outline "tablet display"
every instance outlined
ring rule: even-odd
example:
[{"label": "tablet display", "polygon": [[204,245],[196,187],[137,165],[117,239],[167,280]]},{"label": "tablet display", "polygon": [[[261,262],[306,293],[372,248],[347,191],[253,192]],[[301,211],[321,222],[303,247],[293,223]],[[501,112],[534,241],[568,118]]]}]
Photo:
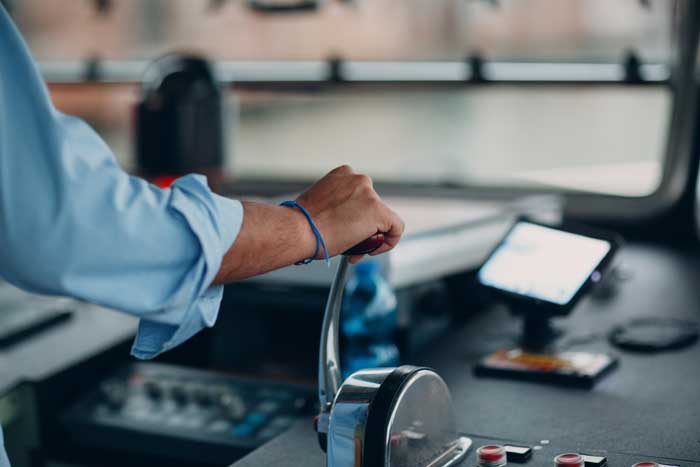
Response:
[{"label": "tablet display", "polygon": [[525,221],[519,221],[511,230],[489,257],[478,272],[478,279],[483,285],[517,295],[562,306],[569,304],[614,247],[609,240],[557,229]]}]

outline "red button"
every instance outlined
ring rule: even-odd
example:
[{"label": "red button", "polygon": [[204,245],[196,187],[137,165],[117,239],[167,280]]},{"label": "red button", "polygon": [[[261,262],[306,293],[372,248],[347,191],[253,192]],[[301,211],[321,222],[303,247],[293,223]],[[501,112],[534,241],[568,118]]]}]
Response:
[{"label": "red button", "polygon": [[635,464],[631,467],[658,467],[658,464],[655,462],[640,462]]},{"label": "red button", "polygon": [[177,180],[178,176],[170,175],[162,175],[160,176],[153,177],[152,182],[154,184],[161,188],[169,188]]},{"label": "red button", "polygon": [[504,460],[506,456],[506,452],[504,446],[496,445],[488,445],[478,448],[477,453],[479,462],[491,463],[498,462]]},{"label": "red button", "polygon": [[392,432],[390,435],[390,441],[391,447],[396,448],[400,446],[403,440],[402,434],[400,433]]},{"label": "red button", "polygon": [[565,453],[567,454],[562,454],[555,457],[554,462],[555,466],[560,467],[583,467],[584,462],[582,457],[578,454],[574,453]]}]

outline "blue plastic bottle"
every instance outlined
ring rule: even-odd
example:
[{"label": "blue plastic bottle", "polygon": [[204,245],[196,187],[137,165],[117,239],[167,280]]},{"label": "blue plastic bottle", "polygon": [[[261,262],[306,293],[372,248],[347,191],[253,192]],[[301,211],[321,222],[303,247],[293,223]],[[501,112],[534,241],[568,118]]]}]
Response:
[{"label": "blue plastic bottle", "polygon": [[399,353],[395,340],[398,313],[396,296],[391,287],[381,274],[379,266],[376,262],[366,259],[355,266],[355,273],[346,286],[342,311],[341,329],[343,340],[343,347],[341,351],[343,378],[360,369],[397,366],[399,362]]}]

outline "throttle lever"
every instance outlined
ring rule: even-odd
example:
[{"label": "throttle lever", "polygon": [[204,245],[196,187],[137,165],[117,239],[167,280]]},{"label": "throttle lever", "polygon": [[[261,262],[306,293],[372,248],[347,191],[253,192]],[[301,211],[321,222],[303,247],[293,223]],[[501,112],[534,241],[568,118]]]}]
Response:
[{"label": "throttle lever", "polygon": [[[472,442],[469,438],[456,435],[450,393],[443,379],[430,369],[405,365],[397,368],[379,368],[358,370],[342,381],[339,348],[339,334],[341,307],[346,276],[350,266],[351,256],[369,254],[381,247],[386,235],[378,231],[376,234],[343,253],[331,285],[323,319],[319,352],[318,391],[320,410],[313,422],[320,446],[326,453],[326,467],[370,466],[399,467],[407,464],[410,458],[415,466],[418,457],[424,467],[454,467],[466,458]],[[400,431],[404,420],[415,420],[425,426],[417,430],[422,437],[419,443],[394,442],[395,431]],[[400,441],[406,438],[403,430],[399,435]]]},{"label": "throttle lever", "polygon": [[385,240],[385,235],[380,231],[344,252],[331,285],[323,319],[319,353],[319,363],[318,374],[320,413],[314,422],[322,449],[326,450],[328,424],[332,405],[339,388],[342,382],[341,377],[339,352],[338,348],[340,312],[345,281],[350,262],[350,256],[359,256],[371,253],[383,245]]},{"label": "throttle lever", "polygon": [[385,238],[384,233],[378,231],[377,233],[344,252],[343,255],[348,256],[359,256],[369,254],[376,250],[384,244]]}]

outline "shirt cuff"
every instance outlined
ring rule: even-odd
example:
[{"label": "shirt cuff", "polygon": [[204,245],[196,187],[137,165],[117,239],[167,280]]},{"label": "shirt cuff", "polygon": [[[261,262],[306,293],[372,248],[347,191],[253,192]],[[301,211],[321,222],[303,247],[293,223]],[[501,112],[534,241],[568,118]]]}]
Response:
[{"label": "shirt cuff", "polygon": [[[184,317],[179,325],[171,324],[150,319],[140,319],[137,334],[130,353],[135,357],[142,360],[151,359],[183,343],[206,327],[213,327],[217,318],[221,300],[223,296],[223,286],[216,286],[208,289],[203,296],[184,313]],[[172,310],[179,313],[181,310]]]},{"label": "shirt cuff", "polygon": [[[208,286],[218,272],[223,256],[234,242],[242,225],[243,217],[243,207],[241,202],[211,193],[206,185],[206,179],[202,176],[193,175],[181,178],[174,184],[174,188],[182,191],[181,195],[174,192],[173,207],[184,217],[199,240],[202,247],[202,259],[210,269],[206,274],[207,286],[198,298],[192,302],[170,308],[159,313],[140,320],[136,337],[130,353],[138,359],[150,359],[181,344],[206,327],[214,327],[223,295],[224,286]],[[196,203],[195,198],[200,198],[201,203]],[[204,210],[197,206],[207,206]],[[206,228],[213,224],[213,228]]]}]

